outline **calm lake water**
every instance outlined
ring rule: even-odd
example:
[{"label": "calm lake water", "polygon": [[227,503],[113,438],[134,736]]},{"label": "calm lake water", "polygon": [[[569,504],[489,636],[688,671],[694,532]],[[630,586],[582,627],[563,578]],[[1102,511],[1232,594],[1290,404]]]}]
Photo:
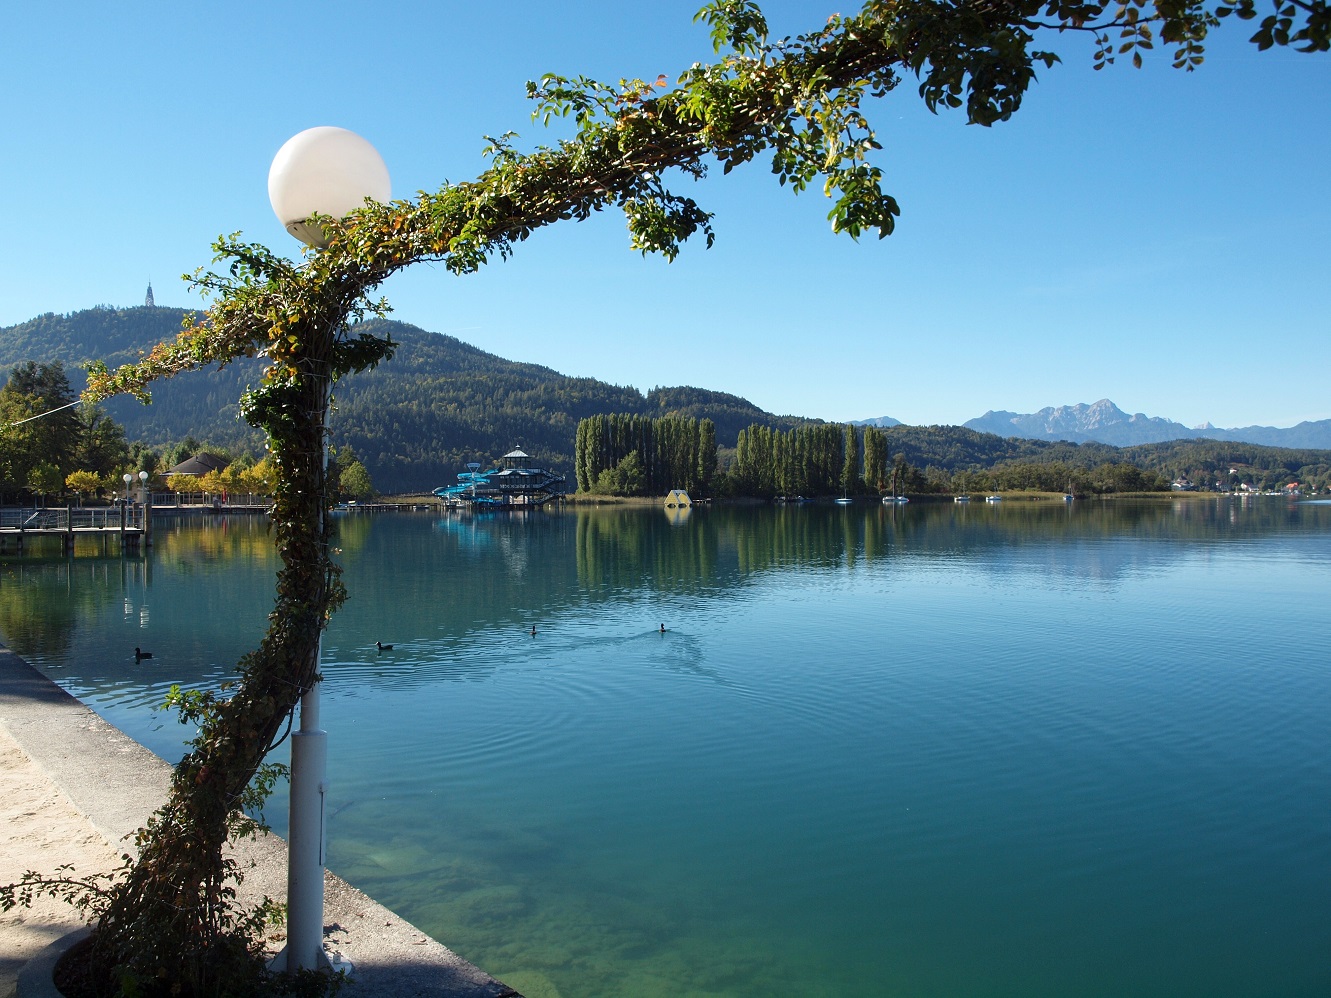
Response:
[{"label": "calm lake water", "polygon": [[[1331,506],[1270,500],[1098,504],[700,509],[676,523],[657,508],[462,518],[423,514],[343,516],[339,542],[351,597],[325,644],[324,720],[331,736],[329,867],[531,998],[547,996],[1324,996],[1331,993]],[[160,520],[157,546],[146,556],[9,557],[0,564],[0,630],[9,646],[169,760],[180,756],[184,729],[154,708],[170,683],[218,683],[264,630],[275,563],[262,520],[235,517],[206,524]],[[135,644],[156,656],[136,666]],[[269,810],[280,831],[284,798]]]}]

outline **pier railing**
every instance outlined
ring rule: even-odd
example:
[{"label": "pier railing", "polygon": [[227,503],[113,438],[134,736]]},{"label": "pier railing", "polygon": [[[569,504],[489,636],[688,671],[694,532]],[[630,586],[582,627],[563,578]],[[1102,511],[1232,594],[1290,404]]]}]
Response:
[{"label": "pier railing", "polygon": [[200,506],[243,507],[267,507],[272,505],[272,498],[266,495],[247,493],[231,493],[223,494],[199,492],[191,493],[162,492],[151,494],[152,505],[158,509],[176,507],[183,508]]},{"label": "pier railing", "polygon": [[6,508],[0,509],[0,529],[45,532],[76,530],[119,530],[123,527],[130,530],[142,530],[144,526],[144,511],[142,506],[118,506],[108,507],[74,507]]}]

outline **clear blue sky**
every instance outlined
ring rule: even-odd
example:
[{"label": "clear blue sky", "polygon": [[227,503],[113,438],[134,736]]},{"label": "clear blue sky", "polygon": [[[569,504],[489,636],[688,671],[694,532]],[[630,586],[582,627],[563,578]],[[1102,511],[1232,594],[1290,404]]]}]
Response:
[{"label": "clear blue sky", "polygon": [[[422,265],[384,285],[398,318],[511,358],[641,388],[686,384],[734,392],[769,410],[840,420],[890,415],[910,423],[959,423],[991,408],[1023,411],[1108,397],[1125,409],[1194,423],[1283,425],[1331,417],[1331,280],[1331,57],[1255,52],[1240,24],[1216,32],[1206,64],[1193,75],[1170,70],[1167,58],[1093,72],[1085,41],[1054,42],[1065,63],[1045,72],[1015,119],[986,130],[924,109],[911,79],[870,109],[884,147],[879,160],[903,212],[895,236],[858,242],[831,235],[821,194],[791,195],[758,163],[722,179],[719,172],[691,191],[716,216],[717,246],[690,245],[673,265],[632,253],[618,214],[541,231],[510,260],[463,279]],[[705,28],[690,20],[700,0],[648,4],[247,2],[225,4],[85,3],[17,4],[0,36],[0,81],[6,130],[0,164],[0,325],[96,304],[139,305],[151,277],[159,304],[194,305],[178,275],[209,262],[211,239],[229,230],[296,254],[267,205],[266,176],[271,157],[290,134],[319,123],[347,126],[375,142],[389,165],[397,198],[481,171],[483,136],[512,129],[537,142],[523,83],[545,72],[654,79],[711,56]],[[764,4],[776,35],[812,28],[850,4],[831,0]]]}]

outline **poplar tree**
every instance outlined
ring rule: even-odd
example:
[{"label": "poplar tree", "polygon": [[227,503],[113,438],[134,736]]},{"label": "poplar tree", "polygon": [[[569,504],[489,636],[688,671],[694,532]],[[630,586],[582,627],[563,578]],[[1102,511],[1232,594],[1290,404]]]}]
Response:
[{"label": "poplar tree", "polygon": [[884,489],[886,476],[887,456],[887,445],[886,436],[878,426],[865,426],[863,432],[863,460],[864,466],[863,481],[869,489],[880,492]]},{"label": "poplar tree", "polygon": [[65,476],[76,469],[75,459],[82,433],[80,417],[74,404],[79,399],[73,392],[62,363],[41,364],[30,361],[13,368],[0,392],[0,484],[7,488],[26,489],[45,494],[57,491]]},{"label": "poplar tree", "polygon": [[717,449],[715,425],[711,419],[705,418],[698,423],[698,442],[696,450],[697,464],[697,483],[702,495],[710,495],[717,464]]},{"label": "poplar tree", "polygon": [[849,496],[854,490],[860,476],[860,453],[859,438],[855,427],[847,423],[844,427],[842,450],[842,465],[840,479],[841,489],[843,496]]}]

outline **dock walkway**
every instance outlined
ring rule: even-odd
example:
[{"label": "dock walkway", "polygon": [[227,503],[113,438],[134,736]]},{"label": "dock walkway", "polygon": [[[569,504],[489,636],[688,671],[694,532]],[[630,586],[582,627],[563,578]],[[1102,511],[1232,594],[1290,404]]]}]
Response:
[{"label": "dock walkway", "polygon": [[72,554],[76,538],[101,538],[104,544],[114,539],[120,544],[122,552],[139,551],[152,544],[154,521],[161,518],[209,514],[267,514],[273,504],[269,497],[249,494],[225,498],[201,494],[168,494],[152,494],[148,508],[137,502],[121,502],[111,506],[0,507],[0,551],[24,551],[25,541],[34,537],[60,537],[64,554]]},{"label": "dock walkway", "polygon": [[26,538],[36,536],[59,536],[66,551],[72,550],[75,538],[80,536],[117,537],[125,549],[137,548],[150,528],[151,515],[140,506],[120,504],[114,507],[74,507],[0,508],[0,549],[14,543],[21,552]]}]

